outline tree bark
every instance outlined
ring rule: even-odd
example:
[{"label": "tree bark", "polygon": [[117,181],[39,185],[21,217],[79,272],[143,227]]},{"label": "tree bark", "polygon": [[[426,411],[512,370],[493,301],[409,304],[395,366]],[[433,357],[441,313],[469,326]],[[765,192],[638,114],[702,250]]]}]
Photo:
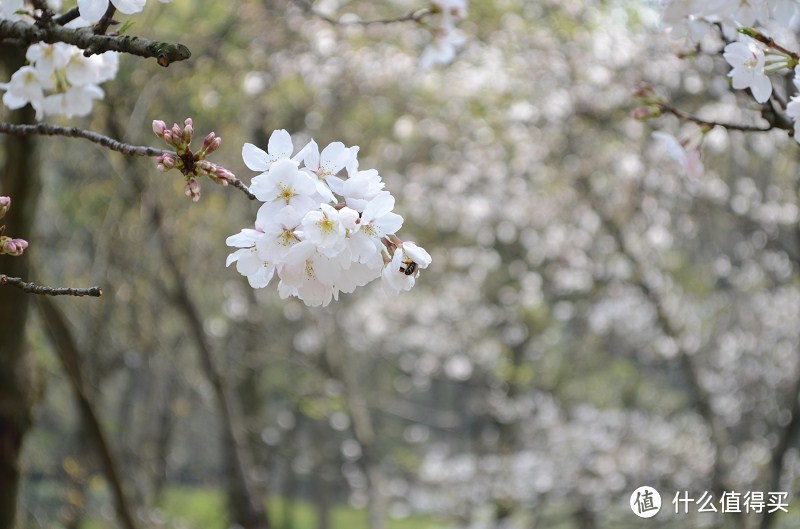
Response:
[{"label": "tree bark", "polygon": [[[31,378],[28,364],[25,333],[30,295],[16,288],[0,286],[0,529],[12,529],[15,523],[18,491],[21,475],[20,460],[23,438],[31,426],[33,397]],[[40,176],[36,153],[36,142],[35,138],[9,136],[5,141],[5,165],[0,173],[0,194],[13,197],[11,209],[0,223],[7,225],[8,234],[30,240],[40,186]],[[18,257],[0,256],[0,272],[16,277],[29,278],[28,253]],[[8,77],[25,63],[24,50],[8,48],[0,51],[0,56]],[[34,122],[34,113],[30,105],[9,113],[10,122],[22,124]]]}]

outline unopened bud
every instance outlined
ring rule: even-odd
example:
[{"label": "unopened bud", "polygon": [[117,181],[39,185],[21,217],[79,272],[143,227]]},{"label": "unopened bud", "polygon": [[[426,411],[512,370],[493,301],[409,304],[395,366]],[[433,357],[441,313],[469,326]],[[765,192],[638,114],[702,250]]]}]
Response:
[{"label": "unopened bud", "polygon": [[223,167],[219,166],[221,167],[217,167],[215,171],[209,175],[216,183],[223,185],[227,185],[235,180],[235,175],[231,172]]},{"label": "unopened bud", "polygon": [[168,130],[165,122],[161,120],[154,120],[152,123],[153,132],[159,137],[163,138],[166,131]]},{"label": "unopened bud", "polygon": [[175,167],[177,163],[175,156],[170,153],[166,153],[159,156],[156,160],[158,163],[157,167],[159,171],[165,172]]},{"label": "unopened bud", "polygon": [[13,256],[20,256],[28,246],[28,242],[23,239],[14,239],[4,236],[0,238],[0,254],[5,254]]},{"label": "unopened bud", "polygon": [[660,116],[662,112],[658,107],[652,106],[641,106],[634,109],[631,113],[631,118],[641,121],[645,121],[652,118]]},{"label": "unopened bud", "polygon": [[641,98],[648,98],[654,94],[654,91],[651,85],[647,84],[644,84],[633,93],[634,97]]},{"label": "unopened bud", "polygon": [[217,169],[217,165],[207,160],[203,160],[197,161],[194,167],[197,174],[201,176],[204,175],[211,176]]},{"label": "unopened bud", "polygon": [[191,198],[193,202],[199,201],[200,197],[200,185],[198,181],[195,177],[191,177],[187,182],[185,186],[185,195]]},{"label": "unopened bud", "polygon": [[193,127],[193,122],[191,118],[187,118],[184,123],[183,140],[187,145],[191,142],[194,130]]},{"label": "unopened bud", "polygon": [[0,218],[3,218],[9,209],[10,207],[11,201],[10,197],[6,196],[0,196]]},{"label": "unopened bud", "polygon": [[214,132],[211,132],[205,137],[202,150],[206,155],[211,153],[217,150],[220,146],[222,142],[221,138],[216,136]]}]

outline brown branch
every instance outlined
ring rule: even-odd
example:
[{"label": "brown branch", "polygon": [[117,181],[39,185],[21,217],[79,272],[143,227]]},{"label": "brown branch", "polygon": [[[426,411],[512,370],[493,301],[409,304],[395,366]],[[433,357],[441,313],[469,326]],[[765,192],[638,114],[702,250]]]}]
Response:
[{"label": "brown branch", "polygon": [[66,127],[44,124],[35,124],[17,125],[0,122],[0,133],[13,134],[23,136],[34,134],[40,135],[72,137],[85,139],[126,155],[135,156],[158,156],[174,152],[172,151],[152,148],[145,146],[136,146],[120,142],[114,139],[95,132],[74,127]]},{"label": "brown branch", "polygon": [[57,24],[53,24],[44,28],[22,21],[0,20],[0,41],[7,39],[15,39],[17,43],[30,44],[40,42],[51,43],[62,42],[74,45],[84,50],[84,55],[89,56],[109,51],[115,51],[134,55],[146,58],[156,58],[159,64],[165,67],[174,62],[185,60],[191,57],[191,51],[183,44],[160,42],[133,36],[117,36],[97,35],[89,28],[66,28]]},{"label": "brown branch", "polygon": [[232,181],[231,180],[230,185],[240,190],[251,200],[255,200],[256,196],[252,193],[246,185],[238,179],[236,179]]},{"label": "brown branch", "polygon": [[94,29],[94,33],[97,35],[105,35],[110,25],[117,23],[112,19],[116,11],[116,7],[110,2],[106,12],[97,24]]},{"label": "brown branch", "polygon": [[434,12],[429,8],[425,8],[407,13],[394,18],[365,20],[356,19],[348,20],[343,20],[344,17],[334,18],[324,14],[314,9],[310,0],[293,0],[298,5],[305,11],[333,25],[345,26],[352,25],[368,26],[369,25],[385,25],[410,21],[420,23],[426,17]]},{"label": "brown branch", "polygon": [[11,277],[4,274],[0,274],[0,285],[10,285],[18,288],[27,293],[33,294],[55,296],[72,296],[81,297],[85,296],[98,297],[102,296],[102,289],[96,286],[85,288],[55,287],[43,286],[23,281],[21,278]]},{"label": "brown branch", "polygon": [[666,103],[660,103],[656,106],[664,113],[668,113],[673,115],[684,121],[688,121],[707,128],[721,127],[726,129],[747,132],[767,132],[776,128],[780,128],[786,130],[791,130],[777,124],[773,123],[769,126],[756,126],[733,123],[721,122],[706,120],[698,117],[676,108]]},{"label": "brown branch", "polygon": [[[131,156],[147,156],[154,157],[166,154],[175,154],[174,151],[157,149],[150,147],[133,145],[121,142],[112,138],[95,132],[74,127],[70,128],[46,124],[24,124],[20,125],[0,122],[0,133],[12,134],[21,136],[34,135],[60,136],[85,139],[120,153]],[[256,198],[246,185],[238,179],[229,181],[230,185],[240,190],[252,201]]]},{"label": "brown branch", "polygon": [[792,58],[796,62],[800,62],[800,55],[780,45],[771,37],[767,36],[760,32],[756,31],[747,31],[739,30],[744,34],[751,37],[767,46],[776,50]]},{"label": "brown branch", "polygon": [[79,13],[79,8],[75,7],[56,18],[53,21],[57,24],[62,26],[76,19],[80,16]]}]

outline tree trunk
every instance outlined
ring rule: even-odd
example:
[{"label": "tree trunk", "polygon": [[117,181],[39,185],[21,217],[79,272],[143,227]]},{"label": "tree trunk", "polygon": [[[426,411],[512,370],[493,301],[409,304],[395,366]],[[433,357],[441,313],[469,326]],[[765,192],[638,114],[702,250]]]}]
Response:
[{"label": "tree trunk", "polygon": [[[20,458],[23,438],[30,427],[33,395],[25,338],[25,326],[27,319],[29,295],[16,288],[5,286],[0,289],[0,529],[10,529],[14,526],[21,473]],[[11,210],[0,222],[8,226],[8,234],[31,241],[33,220],[39,193],[39,172],[35,152],[36,142],[33,137],[7,136],[5,140],[5,165],[0,173],[0,195],[12,196]],[[0,272],[27,280],[29,275],[28,254],[18,257],[0,256]],[[8,77],[25,63],[24,50],[7,48],[0,53]],[[10,123],[33,123],[35,115],[32,109],[28,106],[9,113]]]}]

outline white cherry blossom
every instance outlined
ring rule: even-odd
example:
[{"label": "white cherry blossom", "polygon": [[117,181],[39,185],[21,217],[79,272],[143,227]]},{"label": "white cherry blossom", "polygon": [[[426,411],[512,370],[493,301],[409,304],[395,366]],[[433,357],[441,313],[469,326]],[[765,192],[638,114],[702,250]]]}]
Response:
[{"label": "white cherry blossom", "polygon": [[[96,22],[100,20],[107,10],[109,6],[109,0],[78,0],[78,5],[80,16],[90,22]],[[111,2],[117,10],[121,13],[128,15],[141,12],[146,4],[146,0],[111,0]]]},{"label": "white cherry blossom", "polygon": [[756,101],[762,103],[768,100],[772,92],[772,85],[765,72],[765,56],[761,47],[755,42],[748,38],[747,40],[739,41],[728,44],[725,48],[723,55],[725,59],[733,68],[728,75],[732,80],[732,84],[735,89],[745,89],[750,88]]},{"label": "white cherry blossom", "polygon": [[414,285],[420,269],[427,268],[431,262],[431,256],[422,248],[411,242],[405,242],[395,250],[392,260],[384,269],[382,273],[383,284],[386,292],[394,294],[404,291],[410,290]]},{"label": "white cherry blossom", "polygon": [[37,120],[47,115],[63,115],[67,117],[84,116],[91,112],[94,100],[104,98],[104,92],[98,85],[115,77],[117,73],[119,60],[117,52],[107,52],[89,57],[85,57],[82,50],[75,46],[62,43],[31,45],[26,52],[26,57],[30,63],[13,74],[10,83],[0,85],[0,89],[6,89],[3,99],[5,105],[11,108],[19,108],[29,103],[35,108]]},{"label": "white cherry blossom", "polygon": [[[328,145],[321,153],[313,140],[291,159],[293,148],[288,131],[278,130],[271,135],[267,153],[248,143],[243,150],[243,158],[252,170],[264,172],[253,178],[250,189],[260,201],[264,201],[257,214],[253,229],[246,229],[226,240],[227,244],[236,248],[228,257],[227,265],[237,262],[237,269],[256,288],[263,288],[277,273],[279,295],[283,298],[295,296],[310,306],[324,306],[337,299],[340,292],[350,293],[383,275],[388,292],[411,289],[421,270],[430,264],[430,256],[414,243],[404,242],[395,235],[403,223],[403,217],[393,212],[395,199],[384,187],[377,170],[358,170],[358,146],[348,148],[338,141]],[[347,177],[336,176],[346,165]]]},{"label": "white cherry blossom", "polygon": [[274,275],[275,267],[265,254],[260,245],[264,238],[264,234],[258,230],[244,229],[238,234],[229,237],[226,241],[227,245],[241,248],[229,255],[226,261],[226,267],[236,262],[238,271],[249,279],[247,280],[253,288],[262,288],[266,286]]},{"label": "white cherry blossom", "polygon": [[336,142],[329,144],[320,154],[317,143],[312,140],[304,150],[303,161],[305,165],[305,170],[314,177],[317,192],[326,202],[332,202],[335,200],[327,179],[334,176],[344,168],[350,157],[350,151],[340,142]]},{"label": "white cherry blossom", "polygon": [[[252,170],[262,172],[269,170],[272,164],[281,159],[291,159],[294,148],[290,135],[286,130],[280,129],[273,132],[268,141],[268,151],[265,151],[250,143],[245,143],[242,149],[242,157],[247,167]],[[294,159],[297,160],[303,152],[302,150]]]},{"label": "white cherry blossom", "polygon": [[268,172],[253,179],[250,190],[257,198],[265,203],[264,207],[269,211],[276,213],[286,206],[291,205],[298,211],[304,214],[316,206],[316,202],[313,197],[316,191],[316,187],[314,182],[307,173],[299,170],[296,162],[288,159],[281,159],[271,164]]}]

